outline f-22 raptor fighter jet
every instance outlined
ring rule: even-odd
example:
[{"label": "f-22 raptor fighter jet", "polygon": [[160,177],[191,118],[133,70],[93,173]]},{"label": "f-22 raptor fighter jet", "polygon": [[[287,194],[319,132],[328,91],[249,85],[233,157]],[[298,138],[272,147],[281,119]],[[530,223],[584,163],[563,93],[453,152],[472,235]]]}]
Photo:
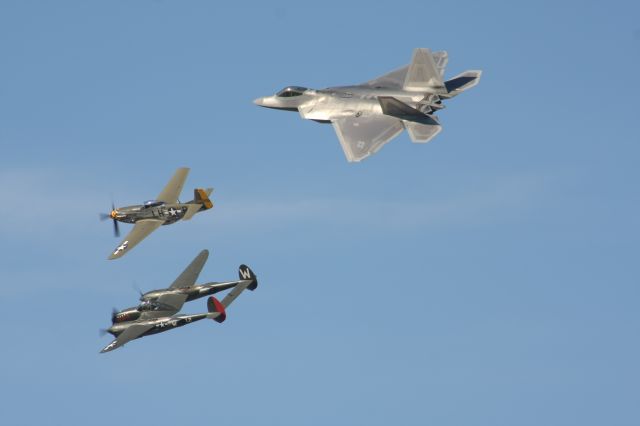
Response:
[{"label": "f-22 raptor fighter jet", "polygon": [[117,208],[113,205],[110,214],[102,214],[101,218],[105,220],[109,218],[113,220],[115,236],[119,236],[118,222],[135,223],[133,228],[107,259],[117,259],[123,256],[146,237],[161,226],[171,224],[181,220],[190,220],[196,213],[213,208],[213,204],[209,197],[214,188],[201,189],[201,188],[194,189],[194,199],[185,203],[180,203],[178,199],[190,169],[186,168],[179,168],[164,189],[154,200],[146,201],[144,204]]},{"label": "f-22 raptor fighter jet", "polygon": [[466,71],[449,80],[444,81],[444,71],[449,58],[446,51],[432,52],[424,47],[414,50],[411,64],[359,85],[336,87],[318,90],[295,86],[286,87],[275,95],[256,99],[253,103],[264,107],[299,112],[303,118],[322,123],[332,123],[349,162],[357,162],[375,153],[406,128],[413,143],[427,143],[441,131],[439,120],[435,113],[445,107],[443,101],[449,100],[479,83],[481,71]]},{"label": "f-22 raptor fighter jet", "polygon": [[[113,312],[112,317],[112,326],[105,331],[117,337],[108,345],[102,349],[101,353],[112,351],[132,340],[149,335],[155,334],[185,325],[202,319],[209,318],[221,323],[226,319],[226,308],[246,289],[255,290],[258,284],[257,278],[250,268],[244,265],[239,266],[239,281],[234,281],[196,285],[195,283],[208,256],[208,251],[204,250],[199,254],[173,283],[168,289],[156,290],[143,294],[140,299],[142,303],[135,307]],[[213,295],[207,301],[208,313],[188,315],[176,315],[180,310],[185,302],[214,294],[232,288],[220,303]]]}]

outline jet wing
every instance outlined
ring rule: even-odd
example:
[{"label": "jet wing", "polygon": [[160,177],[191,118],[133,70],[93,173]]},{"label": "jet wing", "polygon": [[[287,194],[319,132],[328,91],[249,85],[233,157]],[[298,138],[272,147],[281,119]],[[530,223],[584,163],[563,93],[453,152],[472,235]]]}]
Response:
[{"label": "jet wing", "polygon": [[127,235],[121,243],[108,258],[110,260],[120,258],[155,230],[162,225],[162,221],[150,219],[146,219],[136,222],[132,230]]},{"label": "jet wing", "polygon": [[337,119],[332,121],[335,130],[348,161],[351,162],[357,162],[377,152],[385,144],[400,133],[404,128],[401,120],[388,116],[382,116],[362,117],[363,116]]},{"label": "jet wing", "polygon": [[130,326],[108,345],[101,350],[100,353],[108,352],[116,349],[122,346],[128,342],[137,338],[141,336],[146,332],[153,328],[153,325],[145,324],[134,324]]},{"label": "jet wing", "polygon": [[207,249],[201,251],[180,275],[176,279],[169,288],[178,288],[189,287],[195,284],[196,281],[208,258],[209,254]]},{"label": "jet wing", "polygon": [[178,199],[190,170],[189,168],[179,168],[175,173],[169,182],[162,191],[156,198],[157,201],[161,201],[170,204],[176,203]]},{"label": "jet wing", "polygon": [[[397,69],[367,82],[363,83],[364,86],[368,86],[374,88],[403,89],[407,75],[411,65],[407,65]],[[448,55],[446,51],[430,52],[436,69],[441,78],[443,78],[446,66],[448,62]]]},{"label": "jet wing", "polygon": [[402,89],[405,80],[409,65],[403,67],[390,72],[367,82],[363,83],[363,85],[375,88]]}]

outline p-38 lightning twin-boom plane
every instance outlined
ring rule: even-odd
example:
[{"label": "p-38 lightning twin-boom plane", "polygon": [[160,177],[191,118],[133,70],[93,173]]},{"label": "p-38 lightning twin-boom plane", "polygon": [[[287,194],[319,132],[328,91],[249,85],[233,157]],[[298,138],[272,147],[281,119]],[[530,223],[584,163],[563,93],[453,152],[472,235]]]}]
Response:
[{"label": "p-38 lightning twin-boom plane", "polygon": [[214,188],[194,189],[194,199],[185,203],[180,203],[178,199],[190,169],[186,168],[179,168],[169,182],[156,199],[145,202],[144,204],[117,208],[113,205],[110,214],[102,214],[101,218],[105,220],[109,218],[113,220],[115,236],[119,236],[118,222],[131,223],[135,224],[133,228],[107,259],[117,259],[123,256],[146,237],[162,225],[172,224],[180,220],[190,220],[196,213],[213,208],[213,204],[209,197]]},{"label": "p-38 lightning twin-boom plane", "polygon": [[203,284],[195,284],[209,256],[208,250],[202,250],[167,289],[153,290],[140,295],[140,305],[118,311],[114,309],[112,316],[112,324],[131,321],[156,318],[173,315],[179,312],[184,303],[215,294],[242,284],[248,283],[248,290],[254,290],[257,286],[257,279],[251,270],[245,265],[239,266],[239,281],[211,282]]},{"label": "p-38 lightning twin-boom plane", "polygon": [[318,90],[295,86],[286,87],[275,95],[256,99],[254,103],[262,107],[299,112],[303,118],[323,123],[332,123],[348,161],[357,162],[377,152],[385,144],[406,129],[414,143],[427,143],[441,131],[439,120],[435,113],[445,107],[443,101],[451,99],[479,83],[481,71],[466,71],[447,81],[443,79],[448,56],[446,51],[432,52],[425,48],[414,49],[412,62],[408,65],[360,85],[334,87]]},{"label": "p-38 lightning twin-boom plane", "polygon": [[[169,288],[146,293],[139,299],[143,302],[137,307],[126,309],[120,312],[114,311],[112,315],[112,326],[105,331],[116,337],[111,343],[101,350],[101,354],[118,348],[130,341],[138,338],[171,330],[202,319],[209,318],[221,323],[226,319],[226,308],[246,289],[253,290],[257,289],[257,278],[250,268],[244,265],[239,266],[239,280],[235,281],[197,285],[195,283],[209,253],[205,250],[198,255]],[[231,288],[232,289],[221,302],[211,295],[207,301],[208,313],[186,315],[176,315],[180,310],[185,302],[213,294]]]}]

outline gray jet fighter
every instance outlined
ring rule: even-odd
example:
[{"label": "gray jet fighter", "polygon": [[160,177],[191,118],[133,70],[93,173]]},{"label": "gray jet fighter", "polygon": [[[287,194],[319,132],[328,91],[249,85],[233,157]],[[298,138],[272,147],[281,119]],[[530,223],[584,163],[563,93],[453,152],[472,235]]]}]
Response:
[{"label": "gray jet fighter", "polygon": [[268,108],[299,112],[303,118],[333,125],[348,161],[357,162],[377,152],[385,144],[406,129],[413,143],[427,143],[441,131],[439,120],[435,113],[445,107],[443,102],[454,97],[479,83],[481,71],[466,71],[449,80],[444,81],[444,73],[448,58],[447,51],[432,52],[424,47],[414,50],[411,64],[359,85],[327,88],[318,90],[295,86],[286,87],[275,95],[254,100],[255,104]]},{"label": "gray jet fighter", "polygon": [[112,205],[112,211],[108,214],[101,214],[102,220],[113,219],[115,236],[119,236],[118,222],[131,223],[135,224],[133,228],[107,259],[116,259],[123,256],[146,237],[161,226],[171,224],[181,220],[190,220],[196,213],[213,208],[213,204],[209,197],[214,188],[200,188],[194,189],[194,199],[185,203],[180,203],[178,199],[190,169],[186,168],[179,168],[164,189],[154,200],[147,201],[143,204],[118,208]]},{"label": "gray jet fighter", "polygon": [[[168,289],[162,290],[156,290],[156,296],[149,296],[149,292],[142,296],[143,303],[139,307],[145,307],[134,316],[131,309],[112,315],[112,326],[106,331],[116,338],[99,352],[103,353],[114,350],[137,338],[159,333],[183,326],[203,319],[210,318],[221,324],[226,318],[226,308],[246,289],[254,290],[257,286],[257,278],[248,266],[241,265],[239,269],[240,281],[194,285],[199,271],[198,267],[206,258],[206,251],[199,255]],[[228,288],[233,289],[220,301],[211,295],[207,301],[208,313],[184,315],[175,315],[182,307],[184,301],[194,299],[221,291]]]},{"label": "gray jet fighter", "polygon": [[248,266],[242,265],[238,269],[239,281],[211,282],[203,284],[196,284],[196,281],[208,258],[209,250],[202,250],[168,288],[146,292],[140,296],[140,305],[118,311],[114,309],[112,316],[112,324],[170,316],[179,312],[184,303],[217,293],[248,282],[248,289],[253,291],[257,286],[257,279]]}]

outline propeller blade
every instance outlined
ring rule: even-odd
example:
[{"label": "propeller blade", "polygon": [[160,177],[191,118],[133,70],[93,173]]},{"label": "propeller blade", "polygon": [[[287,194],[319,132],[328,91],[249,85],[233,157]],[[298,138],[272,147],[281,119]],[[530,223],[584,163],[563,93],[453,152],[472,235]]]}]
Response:
[{"label": "propeller blade", "polygon": [[117,308],[114,307],[112,310],[112,313],[111,318],[112,324],[115,323],[117,313],[119,312]]},{"label": "propeller blade", "polygon": [[99,333],[100,337],[102,337],[108,333],[109,332],[105,329],[99,329]]},{"label": "propeller blade", "polygon": [[118,221],[114,219],[113,221],[114,227],[114,235],[119,238],[120,234],[119,228]]},{"label": "propeller blade", "polygon": [[112,199],[111,206],[111,212],[110,214],[100,213],[100,220],[103,221],[109,219],[113,219],[113,222],[114,234],[117,238],[118,237],[120,236],[119,227],[117,221],[112,215],[115,210],[116,210],[114,201]]},{"label": "propeller blade", "polygon": [[140,298],[141,302],[144,294],[143,292],[137,284],[136,282],[133,282],[132,286],[135,291],[139,294]]}]

